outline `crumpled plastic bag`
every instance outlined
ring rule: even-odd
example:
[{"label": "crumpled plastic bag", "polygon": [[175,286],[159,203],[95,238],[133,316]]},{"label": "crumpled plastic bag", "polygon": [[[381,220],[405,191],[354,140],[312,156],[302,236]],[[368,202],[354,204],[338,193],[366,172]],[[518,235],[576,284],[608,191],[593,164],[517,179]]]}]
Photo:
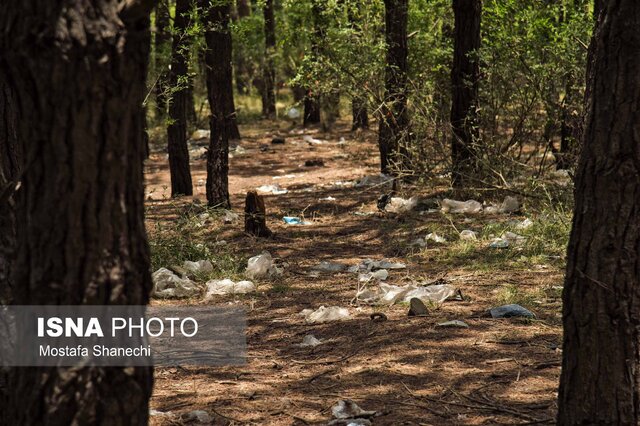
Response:
[{"label": "crumpled plastic bag", "polygon": [[202,273],[208,273],[213,271],[213,267],[212,263],[208,260],[200,260],[195,262],[191,261],[184,261],[182,267],[186,270],[193,273],[197,274]]},{"label": "crumpled plastic bag", "polygon": [[195,282],[187,278],[181,278],[173,272],[165,268],[160,268],[152,274],[153,283],[154,283],[153,297],[158,298],[184,298],[196,296],[200,293],[200,289]]},{"label": "crumpled plastic bag", "polygon": [[274,195],[279,195],[288,193],[288,189],[282,188],[278,185],[263,185],[259,187],[258,186],[257,191],[266,193],[270,193]]},{"label": "crumpled plastic bag", "polygon": [[394,180],[391,176],[383,174],[374,175],[366,176],[359,180],[355,185],[355,187],[362,187],[378,185],[385,185],[390,183]]},{"label": "crumpled plastic bag", "polygon": [[224,279],[222,280],[211,280],[206,283],[207,288],[205,296],[205,301],[212,299],[216,295],[244,294],[256,291],[256,285],[250,281],[243,281],[235,282],[229,279]]},{"label": "crumpled plastic bag", "polygon": [[304,316],[306,323],[322,323],[342,320],[350,318],[350,314],[348,309],[336,306],[330,307],[322,306],[316,310],[308,309],[303,310],[299,315]]},{"label": "crumpled plastic bag", "polygon": [[377,289],[365,289],[360,291],[356,296],[357,300],[367,303],[384,304],[391,305],[398,302],[409,302],[411,298],[417,298],[426,303],[441,303],[457,294],[456,288],[448,284],[444,284],[425,286],[418,286],[414,284],[399,286],[384,283],[380,283]]},{"label": "crumpled plastic bag", "polygon": [[413,196],[412,198],[406,199],[399,197],[392,197],[389,202],[385,207],[385,211],[392,213],[406,213],[416,209],[419,202],[419,197]]},{"label": "crumpled plastic bag", "polygon": [[359,274],[359,281],[362,282],[368,282],[372,280],[374,280],[383,281],[387,279],[389,275],[388,271],[385,269],[381,269],[374,272],[370,272],[362,273]]},{"label": "crumpled plastic bag", "polygon": [[253,257],[248,260],[247,268],[244,275],[251,279],[259,279],[264,278],[278,274],[281,272],[274,264],[272,256],[267,250],[258,255]]},{"label": "crumpled plastic bag", "polygon": [[375,261],[371,259],[364,259],[360,264],[349,267],[348,271],[353,273],[373,271],[380,269],[394,270],[395,269],[405,269],[406,267],[405,263],[400,263],[392,262],[387,259],[383,259],[379,261]]},{"label": "crumpled plastic bag", "polygon": [[303,339],[302,343],[297,344],[294,346],[301,347],[315,347],[323,343],[313,335],[305,335]]},{"label": "crumpled plastic bag", "polygon": [[442,212],[447,213],[452,213],[459,214],[457,213],[477,214],[483,212],[483,207],[481,203],[475,200],[462,201],[458,201],[449,199],[444,199],[441,203],[441,208]]}]

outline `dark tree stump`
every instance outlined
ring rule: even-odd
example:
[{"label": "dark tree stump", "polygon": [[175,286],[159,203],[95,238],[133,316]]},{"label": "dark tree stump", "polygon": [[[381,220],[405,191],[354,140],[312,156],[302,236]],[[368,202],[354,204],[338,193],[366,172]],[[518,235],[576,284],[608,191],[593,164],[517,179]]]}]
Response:
[{"label": "dark tree stump", "polygon": [[249,191],[246,196],[245,211],[245,232],[258,237],[269,237],[273,234],[266,225],[266,210],[263,197],[255,191]]}]

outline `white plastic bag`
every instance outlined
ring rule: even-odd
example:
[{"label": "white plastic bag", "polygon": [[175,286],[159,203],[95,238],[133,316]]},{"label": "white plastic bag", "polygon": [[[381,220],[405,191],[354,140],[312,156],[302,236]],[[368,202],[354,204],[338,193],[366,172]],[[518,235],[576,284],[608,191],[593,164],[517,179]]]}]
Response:
[{"label": "white plastic bag", "polygon": [[246,276],[251,279],[259,279],[268,277],[279,273],[278,269],[275,266],[271,255],[268,251],[264,251],[259,255],[253,257],[248,260],[248,264],[245,273]]},{"label": "white plastic bag", "polygon": [[222,280],[211,280],[206,283],[207,289],[205,296],[205,301],[212,299],[214,295],[244,294],[257,291],[254,283],[250,281],[243,281],[235,282],[229,279],[224,279]]},{"label": "white plastic bag", "polygon": [[348,309],[335,306],[329,307],[322,306],[316,310],[308,309],[303,310],[300,315],[304,317],[307,323],[322,323],[348,319],[350,316]]},{"label": "white plastic bag", "polygon": [[441,203],[441,210],[445,213],[462,213],[473,214],[482,213],[483,209],[482,204],[475,200],[463,201],[465,202],[448,199],[444,199]]},{"label": "white plastic bag", "polygon": [[153,296],[157,298],[183,298],[196,296],[200,293],[200,289],[194,282],[187,278],[182,278],[166,268],[160,268],[152,274],[154,286]]}]

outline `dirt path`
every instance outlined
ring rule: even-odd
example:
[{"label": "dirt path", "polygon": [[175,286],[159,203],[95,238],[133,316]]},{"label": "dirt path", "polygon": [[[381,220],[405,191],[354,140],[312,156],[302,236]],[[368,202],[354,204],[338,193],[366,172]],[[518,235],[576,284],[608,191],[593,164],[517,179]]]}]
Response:
[{"label": "dirt path", "polygon": [[[244,155],[235,153],[230,165],[230,185],[234,210],[242,213],[245,191],[264,185],[278,184],[290,192],[266,197],[268,223],[276,237],[258,240],[243,234],[241,221],[230,225],[215,223],[207,231],[207,238],[227,241],[226,249],[246,258],[268,249],[280,264],[286,264],[284,276],[259,283],[258,295],[221,299],[219,303],[234,302],[248,307],[248,358],[245,366],[217,368],[157,368],[152,409],[176,415],[153,415],[152,424],[180,424],[179,414],[203,409],[213,416],[213,424],[250,424],[271,425],[326,424],[331,418],[331,406],[341,399],[350,398],[366,410],[376,410],[380,415],[372,420],[374,425],[529,424],[554,418],[556,390],[559,373],[561,335],[558,292],[550,291],[562,283],[562,273],[557,266],[542,264],[537,268],[512,267],[505,269],[473,267],[481,256],[492,256],[480,240],[473,252],[447,254],[448,244],[429,246],[425,249],[412,248],[409,243],[431,231],[451,236],[455,229],[482,229],[487,222],[513,220],[505,217],[447,217],[439,213],[400,216],[378,213],[375,203],[383,188],[358,188],[341,183],[377,173],[377,151],[374,134],[352,135],[344,123],[334,134],[307,133],[324,142],[310,145],[295,128],[282,146],[269,144],[277,124],[242,127]],[[308,269],[323,260],[354,265],[366,258],[388,258],[408,264],[406,270],[390,271],[388,283],[429,282],[438,279],[458,287],[465,300],[446,302],[422,318],[408,317],[404,303],[382,308],[350,305],[357,288],[357,277],[351,273],[324,274],[313,278]],[[190,200],[167,201],[169,182],[166,154],[156,151],[147,165],[148,218],[150,233],[157,221],[169,219]],[[496,304],[506,288],[515,287],[523,294],[532,294],[537,321],[489,319],[480,315]],[[309,326],[297,313],[307,308],[317,309],[320,305],[349,307],[350,320]],[[205,160],[192,160],[197,197],[204,201]],[[439,322],[456,319],[467,322],[469,329],[435,328]],[[308,333],[325,342],[314,348],[295,347]],[[282,216],[302,216],[312,225],[285,225]],[[375,323],[369,317],[372,312],[384,312],[389,320]],[[304,167],[305,160],[322,158],[325,167]],[[175,303],[203,303],[194,300]],[[286,124],[280,124],[284,135]]]}]

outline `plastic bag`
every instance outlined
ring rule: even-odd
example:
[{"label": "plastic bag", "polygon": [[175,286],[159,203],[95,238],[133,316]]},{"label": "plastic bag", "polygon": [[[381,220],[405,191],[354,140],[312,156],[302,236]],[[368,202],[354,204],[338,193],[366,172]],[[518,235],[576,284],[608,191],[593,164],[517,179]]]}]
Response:
[{"label": "plastic bag", "polygon": [[211,280],[206,283],[207,289],[205,296],[205,301],[210,300],[213,296],[217,295],[240,294],[244,294],[257,291],[254,283],[250,281],[243,281],[235,282],[229,279],[224,279],[222,280]]},{"label": "plastic bag", "polygon": [[463,201],[465,202],[448,199],[444,199],[441,203],[441,210],[445,213],[464,213],[473,214],[482,213],[483,208],[481,203],[475,200]]},{"label": "plastic bag", "polygon": [[213,267],[212,263],[208,260],[200,260],[195,262],[191,261],[184,261],[182,267],[186,270],[196,274],[203,273],[208,273],[213,271]]},{"label": "plastic bag", "polygon": [[153,296],[157,298],[183,298],[196,296],[200,293],[200,289],[196,284],[196,283],[187,278],[182,278],[166,268],[160,268],[152,274],[152,277],[154,285]]},{"label": "plastic bag", "polygon": [[265,278],[279,273],[279,270],[275,266],[272,257],[270,253],[265,251],[259,255],[253,257],[249,259],[245,275],[251,279],[256,279]]},{"label": "plastic bag", "polygon": [[303,310],[300,315],[304,317],[307,323],[322,323],[341,320],[348,319],[350,316],[348,309],[335,306],[329,307],[322,306],[316,310],[308,309]]}]

